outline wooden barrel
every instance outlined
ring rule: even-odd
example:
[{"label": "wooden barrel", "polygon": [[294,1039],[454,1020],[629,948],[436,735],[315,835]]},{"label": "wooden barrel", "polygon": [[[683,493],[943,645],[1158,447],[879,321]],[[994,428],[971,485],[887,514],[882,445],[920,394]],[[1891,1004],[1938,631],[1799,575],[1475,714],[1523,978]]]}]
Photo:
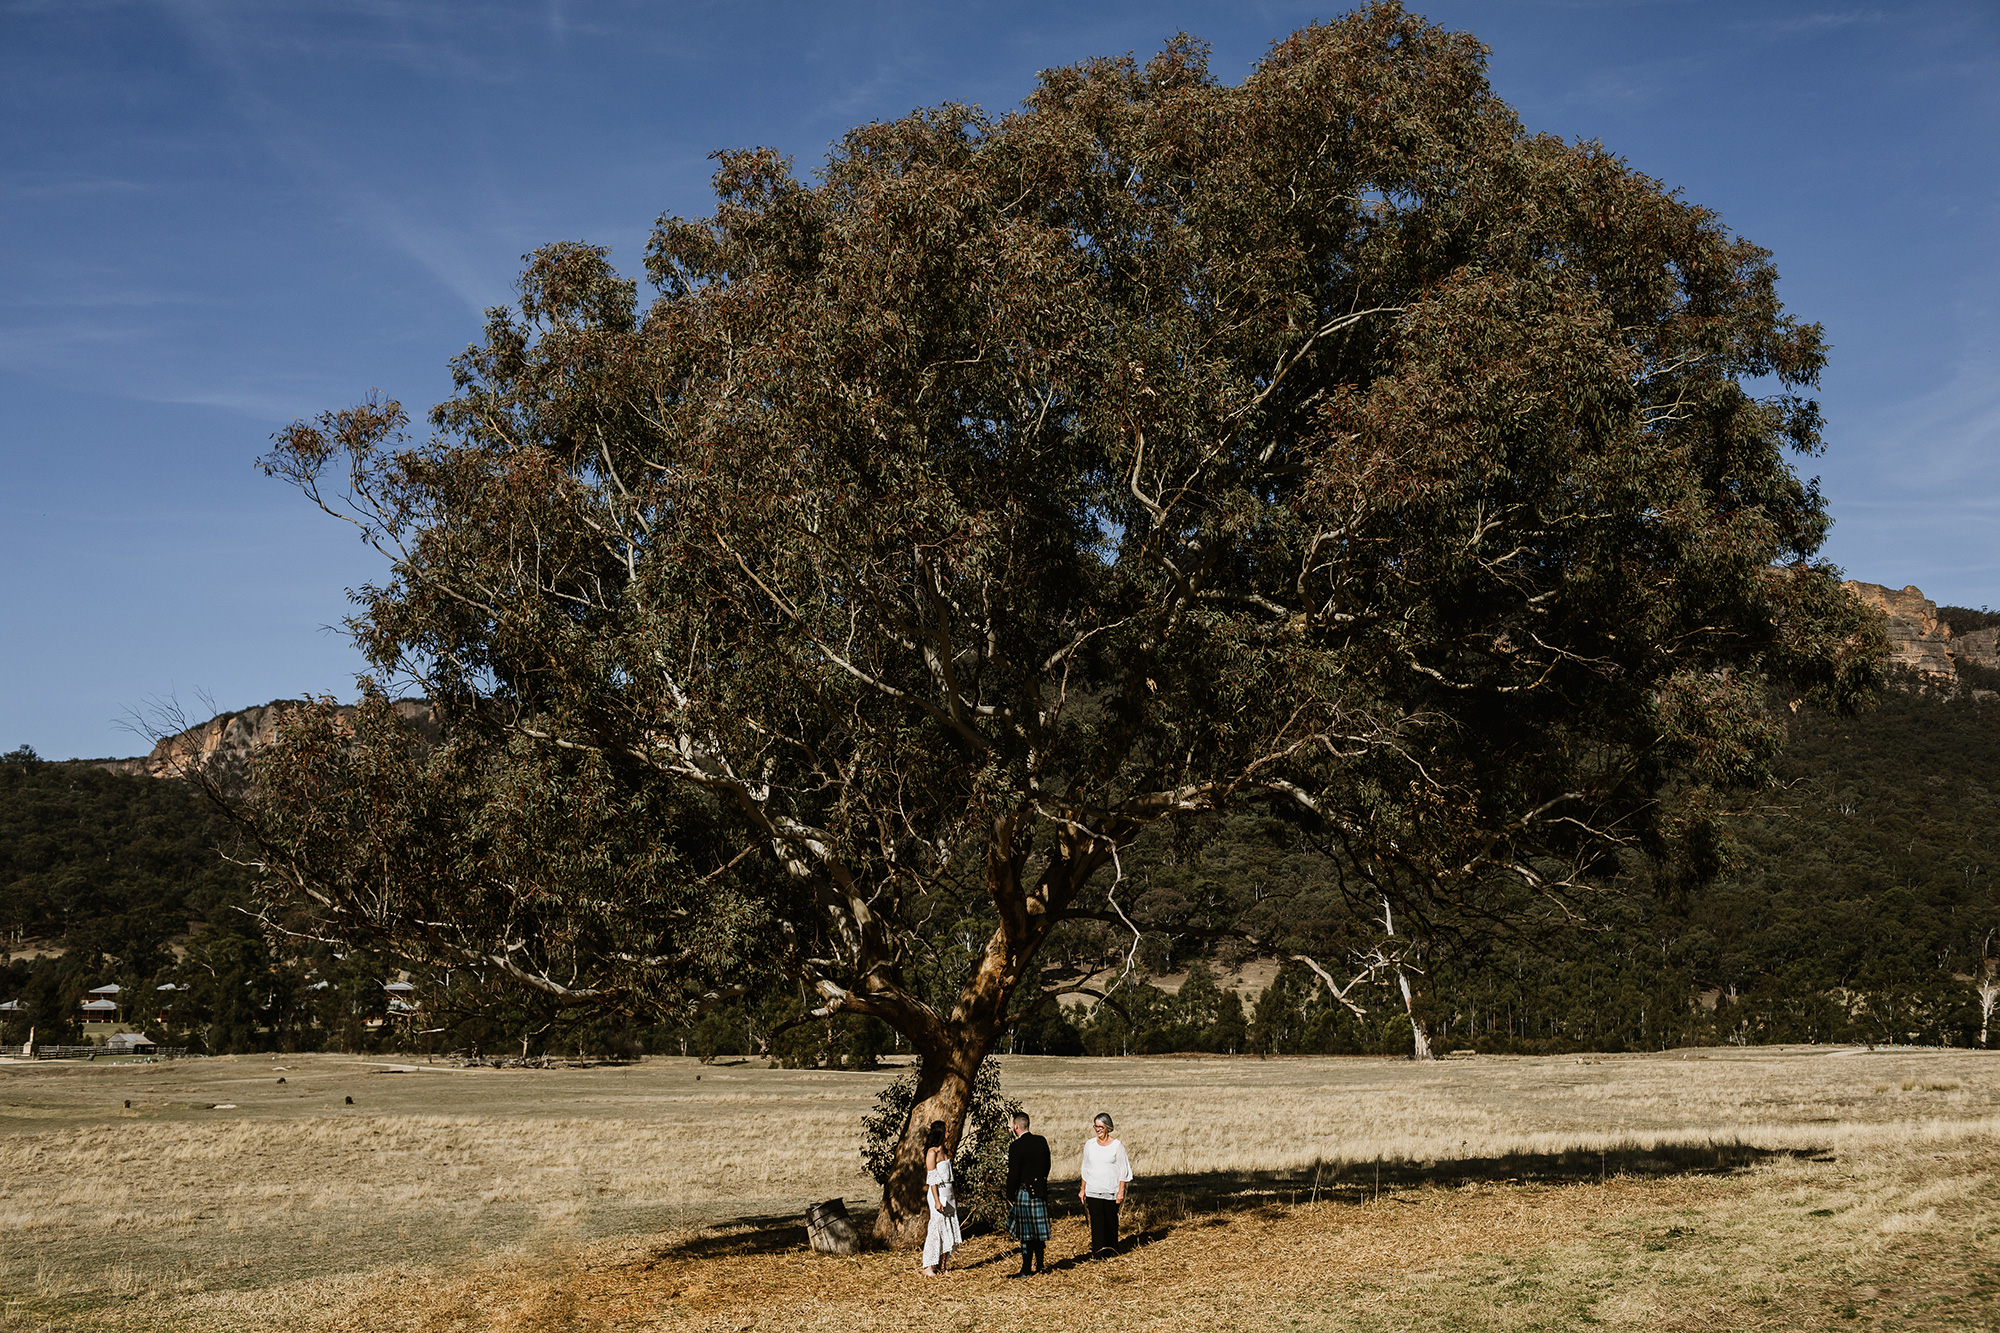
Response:
[{"label": "wooden barrel", "polygon": [[835,1198],[809,1206],[805,1214],[810,1248],[823,1253],[846,1255],[858,1254],[861,1249],[861,1238],[849,1216],[843,1199]]}]

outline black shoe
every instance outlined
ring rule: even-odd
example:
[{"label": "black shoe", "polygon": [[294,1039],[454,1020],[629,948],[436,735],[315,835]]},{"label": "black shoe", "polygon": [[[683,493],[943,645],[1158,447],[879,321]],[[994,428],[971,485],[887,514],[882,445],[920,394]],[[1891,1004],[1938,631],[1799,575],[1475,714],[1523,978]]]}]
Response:
[{"label": "black shoe", "polygon": [[1032,1275],[1027,1269],[1003,1275],[1009,1279],[1025,1278]]}]

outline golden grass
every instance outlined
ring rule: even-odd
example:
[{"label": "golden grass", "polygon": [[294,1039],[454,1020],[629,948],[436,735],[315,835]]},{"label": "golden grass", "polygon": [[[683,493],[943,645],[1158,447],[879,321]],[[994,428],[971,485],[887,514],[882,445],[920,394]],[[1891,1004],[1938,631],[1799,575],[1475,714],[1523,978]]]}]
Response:
[{"label": "golden grass", "polygon": [[[649,1061],[633,1070],[399,1072],[341,1057],[234,1058],[163,1066],[0,1066],[0,1329],[494,1329],[856,1327],[892,1320],[957,1327],[1570,1327],[1588,1318],[1627,1327],[1850,1327],[1841,1308],[1926,1328],[1931,1314],[1994,1312],[1979,1293],[2000,1287],[2000,1058],[1965,1052],[1842,1053],[1798,1048],[1593,1059],[1473,1059],[1426,1066],[1377,1060],[1006,1060],[1004,1077],[1054,1143],[1062,1176],[1090,1113],[1111,1109],[1141,1173],[1127,1221],[1150,1241],[1121,1258],[1026,1283],[1001,1281],[998,1240],[972,1240],[969,1270],[927,1283],[904,1254],[835,1261],[804,1252],[790,1220],[813,1198],[866,1199],[854,1126],[884,1078]],[[1062,1218],[1051,1253],[1077,1249],[1078,1221]],[[1712,1148],[1742,1169],[1703,1175]],[[728,1220],[749,1213],[787,1218],[747,1227]]]}]

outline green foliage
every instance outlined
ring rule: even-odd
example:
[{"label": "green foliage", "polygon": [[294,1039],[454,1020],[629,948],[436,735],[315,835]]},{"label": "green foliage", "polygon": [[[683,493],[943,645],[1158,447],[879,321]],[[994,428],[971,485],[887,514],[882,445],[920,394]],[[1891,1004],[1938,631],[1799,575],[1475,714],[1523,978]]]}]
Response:
[{"label": "green foliage", "polygon": [[[233,828],[212,806],[181,782],[109,773],[88,763],[42,761],[26,746],[0,757],[0,935],[10,947],[31,939],[60,945],[60,957],[12,961],[0,978],[0,990],[26,1007],[0,1026],[0,1041],[21,1041],[31,1027],[43,1043],[81,1040],[77,1008],[92,987],[118,983],[125,1021],[166,1043],[217,1052],[262,1049],[273,1041],[305,1040],[289,978],[277,976],[247,907],[252,876],[220,853],[235,840]],[[162,992],[158,986],[178,983],[191,989]],[[186,940],[179,962],[169,946]]]},{"label": "green foliage", "polygon": [[869,1070],[879,1068],[881,1059],[894,1046],[894,1035],[887,1026],[874,1018],[833,1015],[818,1019],[806,1017],[804,1004],[794,999],[775,1007],[772,1028],[790,1024],[768,1041],[770,1058],[781,1067]]},{"label": "green foliage", "polygon": [[1841,1034],[1859,1039],[1968,1041],[1976,1026],[1968,986],[1950,979],[1973,973],[2000,921],[2000,843],[2000,708],[1971,698],[1897,692],[1873,713],[1847,719],[1801,713],[1785,763],[1793,784],[1789,806],[1745,826],[1743,865],[1696,912],[1698,970],[1745,999],[1730,1030],[1745,1040],[1769,1040],[1804,1021],[1792,1011],[1804,994],[1841,993],[1850,1012]]},{"label": "green foliage", "polygon": [[236,811],[267,854],[266,900],[360,946],[376,946],[428,971],[471,970],[491,981],[539,992],[524,1004],[546,1010],[545,1021],[566,1028],[605,1014],[637,1012],[649,1020],[686,1013],[706,995],[767,970],[771,899],[754,896],[727,865],[702,876],[691,865],[714,849],[700,830],[721,816],[699,789],[632,781],[624,759],[588,749],[542,745],[536,736],[471,724],[430,745],[377,693],[344,714],[324,699],[298,709],[257,762],[257,797]]},{"label": "green foliage", "polygon": [[1082,1052],[1095,1055],[1153,1054],[1188,1052],[1235,1054],[1244,1051],[1250,1035],[1241,1000],[1234,992],[1220,988],[1206,963],[1195,962],[1176,994],[1145,982],[1113,991],[1110,1001],[1097,1005],[1080,1031]]},{"label": "green foliage", "polygon": [[702,1015],[693,1026],[689,1034],[691,1052],[703,1063],[712,1063],[719,1058],[744,1056],[753,1053],[748,1022],[741,1013],[733,1010]]},{"label": "green foliage", "polygon": [[[1698,883],[1717,869],[1717,819],[1766,780],[1782,729],[1766,691],[1845,706],[1873,687],[1879,635],[1816,555],[1827,515],[1789,456],[1817,451],[1821,332],[1782,311],[1769,256],[1602,149],[1529,134],[1489,87],[1478,43],[1381,3],[1280,41],[1239,87],[1215,80],[1200,42],[1178,37],[1150,63],[1107,59],[1049,71],[1021,110],[998,119],[952,104],[847,134],[812,181],[766,150],[720,154],[712,216],[662,219],[646,251],[650,306],[599,247],[562,241],[531,256],[516,310],[496,310],[418,442],[398,405],[375,400],[283,430],[263,465],[363,527],[395,562],[389,581],[361,593],[354,635],[382,675],[419,675],[449,740],[434,756],[364,724],[358,747],[302,736],[266,765],[272,801],[258,816],[276,902],[328,901],[327,926],[431,961],[498,959],[572,1004],[683,1009],[758,973],[786,973],[832,1005],[885,1021],[928,1050],[999,1040],[1014,984],[972,984],[986,965],[1010,977],[1067,922],[1110,915],[1106,869],[1151,826],[1240,809],[1307,826],[1342,876],[1401,902],[1505,918],[1524,896],[1587,892],[1634,847]],[[1160,914],[1208,912],[1205,885],[1161,885]],[[938,958],[943,996],[905,969]],[[996,947],[949,949],[962,926]]]},{"label": "green foliage", "polygon": [[1009,1033],[1008,1052],[1014,1054],[1070,1056],[1084,1054],[1084,1048],[1081,1034],[1069,1015],[1056,1003],[1038,1006],[1035,1012],[1018,1021]]},{"label": "green foliage", "polygon": [[228,823],[182,783],[109,773],[84,763],[43,761],[23,746],[0,758],[0,941],[16,944],[25,939],[54,941],[70,952],[107,955],[133,975],[144,976],[165,965],[167,941],[186,933],[190,921],[222,920],[248,898],[251,875],[216,854],[232,837]]},{"label": "green foliage", "polygon": [[1954,634],[1961,635],[2000,626],[2000,612],[1988,607],[1982,607],[1976,610],[1967,607],[1949,606],[1939,606],[1938,617],[1950,626]]},{"label": "green foliage", "polygon": [[1259,1055],[1292,1054],[1409,1054],[1412,1042],[1408,1020],[1398,1005],[1393,1012],[1384,1007],[1394,1003],[1382,987],[1358,997],[1371,1009],[1366,1021],[1330,998],[1316,977],[1301,964],[1287,961],[1254,1005],[1246,1037],[1246,1049]]},{"label": "green foliage", "polygon": [[[1001,1086],[998,1062],[989,1057],[980,1064],[972,1085],[970,1103],[953,1160],[953,1174],[962,1224],[969,1228],[989,1229],[1003,1223],[1008,1213],[1004,1192],[1012,1115],[1021,1104],[1005,1095]],[[897,1077],[878,1094],[874,1105],[864,1118],[862,1154],[866,1168],[879,1184],[888,1184],[897,1150],[915,1105],[919,1074],[913,1069]]]},{"label": "green foliage", "polygon": [[[1992,881],[2000,816],[2000,709],[1969,694],[1893,690],[1874,711],[1846,718],[1804,708],[1790,721],[1781,795],[1736,824],[1731,865],[1711,888],[1686,897],[1653,895],[1641,878],[1627,894],[1600,902],[1587,930],[1496,937],[1463,952],[1434,951],[1423,986],[1423,1005],[1436,1045],[1494,1051],[1636,1050],[1724,1042],[1881,1042],[1972,1045],[1979,1023],[1970,978],[2000,927],[2000,888]],[[1276,1052],[1329,1049],[1310,1033],[1312,985],[1301,969],[1281,977],[1259,1008],[1271,1022],[1253,1025],[1253,1045]],[[1364,997],[1379,1009],[1387,996]]]},{"label": "green foliage", "polygon": [[[1615,1051],[1730,1042],[1882,1042],[1973,1045],[1979,1023],[1970,977],[2000,938],[2000,846],[2000,707],[1962,691],[1892,691],[1875,711],[1843,718],[1805,707],[1789,723],[1779,794],[1733,824],[1731,862],[1712,886],[1691,894],[1664,893],[1642,873],[1596,902],[1584,929],[1536,929],[1530,920],[1482,935],[1435,939],[1422,957],[1416,1004],[1436,1047],[1502,1052]],[[1290,833],[1241,818],[1217,825],[1196,858],[1161,848],[1134,868],[1143,904],[1207,895],[1215,904],[1183,920],[1255,920],[1338,971],[1374,928],[1363,903],[1349,906]],[[1261,1054],[1408,1054],[1411,1027],[1386,979],[1352,995],[1369,1013],[1358,1020],[1302,965],[1288,962],[1254,1004],[1243,1048]],[[1083,1030],[1091,1054],[1214,1049],[1179,1013],[1174,998],[1144,987],[1121,994],[1127,1015],[1100,1007]],[[1164,958],[1207,950],[1199,933],[1172,939],[1170,923],[1150,951]]]}]

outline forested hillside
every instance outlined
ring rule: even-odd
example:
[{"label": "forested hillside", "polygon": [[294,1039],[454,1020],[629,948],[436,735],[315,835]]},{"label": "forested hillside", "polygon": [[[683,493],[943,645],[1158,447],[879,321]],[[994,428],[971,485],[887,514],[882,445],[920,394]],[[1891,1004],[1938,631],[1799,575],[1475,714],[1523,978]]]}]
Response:
[{"label": "forested hillside", "polygon": [[[1439,1050],[1535,1051],[1654,1049],[1686,1044],[1821,1041],[1976,1044],[1982,1022],[1973,978],[2000,922],[1991,851],[2000,781],[2000,705],[1990,701],[1991,675],[1971,667],[1951,690],[1908,678],[1873,711],[1847,720],[1803,710],[1793,719],[1782,790],[1737,822],[1733,865],[1711,886],[1680,898],[1657,894],[1641,873],[1579,923],[1554,912],[1539,931],[1516,925],[1504,936],[1467,931],[1429,941],[1412,958],[1414,1008]],[[1149,934],[1134,958],[1141,972],[1173,976],[1172,989],[1142,984],[1092,1013],[1043,1011],[1020,1024],[1013,1049],[1054,1054],[1204,1050],[1267,1053],[1398,1053],[1412,1048],[1410,1021],[1387,975],[1349,995],[1367,1012],[1357,1017],[1303,963],[1286,962],[1268,989],[1229,988],[1244,963],[1276,942],[1305,949],[1343,979],[1382,932],[1370,905],[1346,903],[1324,864],[1294,831],[1272,821],[1238,817],[1193,846],[1150,843],[1132,864],[1134,919],[1192,925],[1248,920],[1259,939],[1166,931]],[[746,1051],[789,1010],[777,1000],[712,1016],[699,1028],[701,1050]],[[1050,965],[1085,967],[1104,947],[1084,926],[1051,944]],[[865,1059],[888,1038],[854,1029],[821,1042],[825,1054]],[[1984,629],[1980,614],[1952,608],[1953,622]]]},{"label": "forested hillside", "polygon": [[[1734,865],[1717,883],[1679,903],[1662,901],[1637,884],[1629,895],[1605,904],[1586,928],[1553,930],[1541,938],[1505,940],[1479,954],[1433,949],[1417,1008],[1442,1046],[1491,1050],[1638,1049],[1707,1042],[1867,1041],[1973,1044],[1981,1027],[1973,979],[2000,923],[1994,850],[2000,817],[2000,705],[1976,701],[1968,688],[1951,695],[1892,691],[1877,710],[1848,720],[1803,711],[1793,721],[1784,792],[1739,822]],[[1303,967],[1292,963],[1258,1004],[1246,1038],[1250,1048],[1283,1051],[1382,1049],[1408,1041],[1397,1006],[1377,1004],[1381,1030],[1335,1006]]]},{"label": "forested hillside", "polygon": [[87,764],[44,762],[26,747],[0,757],[0,929],[12,949],[26,940],[59,941],[67,951],[113,955],[144,971],[165,965],[169,939],[187,934],[190,919],[202,922],[241,897],[249,882],[246,872],[215,855],[224,822],[180,783],[122,778]]},{"label": "forested hillside", "polygon": [[[1947,697],[1893,691],[1874,712],[1841,721],[1808,714],[1797,721],[1786,763],[1796,804],[1791,811],[1745,822],[1741,867],[1693,906],[1693,966],[1698,979],[1739,993],[1729,1026],[1757,1040],[1794,1040],[1820,1033],[1899,1040],[1918,1030],[1926,1039],[1965,1041],[1978,1027],[1972,987],[1953,978],[1972,975],[2000,925],[1995,852],[2000,839],[2000,706],[1962,691]],[[1868,997],[1867,1017],[1841,1034],[1836,996],[1856,993]],[[1984,693],[1994,681],[1968,681]]]},{"label": "forested hillside", "polygon": [[[1494,938],[1471,933],[1429,940],[1410,958],[1415,1008],[1439,1050],[1620,1050],[1721,1042],[1854,1041],[1977,1044],[1982,1019],[1974,980],[1986,951],[2000,945],[2000,706],[1985,693],[2000,683],[1980,675],[1950,690],[1893,690],[1873,712],[1841,720],[1803,709],[1792,721],[1785,790],[1739,821],[1734,865],[1714,885],[1672,902],[1637,878],[1583,924]],[[61,956],[13,960],[0,975],[0,998],[23,1001],[0,1038],[61,1040],[86,989],[111,981],[146,999],[133,1024],[204,1050],[315,1046],[743,1054],[765,1050],[786,1061],[868,1064],[892,1045],[877,1023],[784,1025],[802,1006],[779,992],[726,1006],[684,1027],[601,1015],[582,1023],[470,973],[416,977],[423,1022],[392,1017],[383,984],[400,974],[393,959],[335,955],[304,940],[276,949],[247,912],[248,873],[219,856],[227,827],[181,784],[38,760],[23,749],[0,760],[0,925],[16,955],[31,941]],[[1061,1054],[1199,1050],[1274,1053],[1394,1053],[1411,1048],[1410,1022],[1386,975],[1350,995],[1367,1012],[1357,1018],[1302,963],[1286,962],[1268,989],[1229,986],[1247,962],[1278,949],[1303,948],[1337,974],[1381,931],[1364,904],[1346,904],[1315,852],[1283,824],[1245,817],[1209,829],[1204,842],[1148,843],[1130,866],[1134,919],[1178,926],[1149,933],[1133,959],[1137,976],[1171,976],[1171,989],[1127,982],[1116,1009],[1041,1011],[1019,1025],[1013,1049]],[[1046,956],[1050,967],[1083,969],[1104,954],[1098,926],[1081,925]],[[1258,938],[1203,933],[1203,923],[1248,920]],[[942,989],[952,962],[944,954],[929,963]]]}]

